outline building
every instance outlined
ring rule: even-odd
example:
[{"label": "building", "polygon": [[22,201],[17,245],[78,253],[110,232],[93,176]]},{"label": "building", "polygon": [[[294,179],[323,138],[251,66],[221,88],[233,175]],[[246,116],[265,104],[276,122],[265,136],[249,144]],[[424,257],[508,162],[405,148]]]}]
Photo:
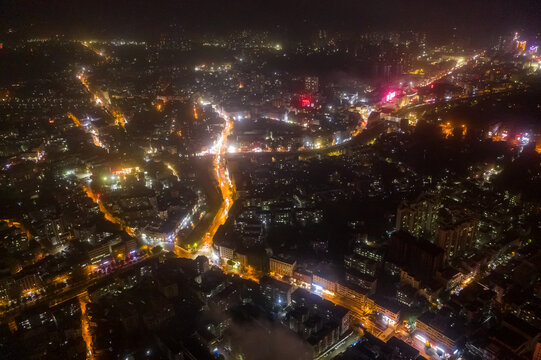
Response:
[{"label": "building", "polygon": [[370,294],[372,294],[375,292],[377,284],[377,278],[371,275],[367,274],[360,273],[354,270],[350,270],[345,273],[346,281],[364,289]]},{"label": "building", "polygon": [[277,274],[283,276],[287,276],[291,277],[293,275],[293,271],[296,265],[296,261],[290,257],[280,256],[274,256],[269,258],[269,268],[271,273]]},{"label": "building", "polygon": [[238,252],[236,252],[235,255],[235,259],[240,265],[243,269],[247,267],[248,265],[248,256],[245,254]]},{"label": "building", "polygon": [[478,231],[478,221],[474,219],[469,219],[455,224],[443,225],[438,228],[436,236],[436,244],[443,249],[444,249],[446,258],[450,258],[458,254],[462,253],[473,245],[477,237]]},{"label": "building", "polygon": [[88,256],[91,264],[97,264],[109,258],[113,252],[112,248],[116,245],[120,243],[120,238],[116,238],[111,240],[110,240],[103,243],[88,251]]},{"label": "building", "polygon": [[459,321],[442,315],[429,312],[425,312],[416,320],[416,330],[415,337],[435,349],[436,351],[447,354],[453,354],[457,347],[457,342],[463,337],[463,326]]},{"label": "building", "polygon": [[219,245],[218,248],[220,260],[221,259],[225,261],[230,260],[234,258],[234,249],[230,247],[222,245]]},{"label": "building", "polygon": [[437,246],[423,239],[419,239],[404,231],[399,231],[391,234],[388,252],[388,261],[392,262],[416,279],[423,281],[430,281],[442,267],[444,258],[444,251]]},{"label": "building", "polygon": [[353,250],[354,253],[362,257],[370,259],[376,262],[380,262],[383,260],[384,256],[384,252],[381,248],[377,247],[368,246],[364,245],[359,245],[361,246],[356,246]]},{"label": "building", "polygon": [[397,292],[396,297],[398,301],[399,302],[407,306],[412,306],[414,302],[418,289],[408,284],[404,284],[397,289]]},{"label": "building", "polygon": [[285,317],[287,326],[293,331],[306,341],[312,351],[313,358],[322,353],[327,349],[337,343],[350,327],[350,311],[342,306],[335,305],[331,302],[311,293],[304,289],[299,288],[294,291],[292,295],[292,303]]},{"label": "building", "polygon": [[50,219],[46,221],[44,234],[53,246],[63,245],[67,239],[70,234],[63,219],[61,218],[54,219]]},{"label": "building", "polygon": [[367,306],[367,301],[369,293],[369,290],[348,282],[344,281],[336,282],[336,295],[348,299],[356,305],[362,308]]},{"label": "building", "polygon": [[293,291],[293,287],[288,284],[271,277],[266,276],[260,279],[260,283],[261,289],[264,296],[267,300],[269,302],[280,307],[285,307],[291,305],[291,295]]},{"label": "building", "polygon": [[323,289],[331,292],[334,293],[336,292],[336,282],[332,280],[327,278],[328,277],[322,274],[314,274],[313,277],[313,284],[316,288],[320,287],[322,291]]},{"label": "building", "polygon": [[367,333],[352,346],[333,359],[340,360],[377,359],[380,360],[416,360],[424,358],[419,355],[419,351],[405,342],[393,336],[386,342],[373,335]]},{"label": "building", "polygon": [[541,337],[541,332],[538,328],[519,318],[513,315],[508,315],[504,317],[500,326],[492,335],[490,339],[506,352],[510,352],[519,357],[533,352]]},{"label": "building", "polygon": [[400,269],[400,283],[408,285],[416,289],[420,289],[421,288],[421,284],[420,280],[403,269]]},{"label": "building", "polygon": [[353,269],[363,274],[367,274],[375,277],[377,271],[378,263],[374,260],[367,257],[362,256],[355,254],[351,254],[344,257],[344,262],[346,269]]},{"label": "building", "polygon": [[435,234],[438,224],[438,211],[441,206],[435,197],[424,194],[418,198],[413,202],[402,202],[397,209],[396,224],[396,231],[405,230],[417,237],[431,237]]},{"label": "building", "polygon": [[384,323],[393,326],[397,324],[399,320],[401,306],[398,302],[384,298],[380,297],[376,297],[374,300],[376,313],[381,316]]},{"label": "building", "polygon": [[303,269],[296,268],[293,272],[292,280],[297,286],[310,288],[312,284],[312,273],[309,272]]},{"label": "building", "polygon": [[0,305],[5,306],[9,305],[10,301],[14,300],[18,300],[21,296],[34,295],[43,291],[43,283],[40,277],[36,274],[30,274],[22,276],[18,274],[13,277],[11,276],[6,278],[0,279]]},{"label": "building", "polygon": [[200,255],[195,259],[197,273],[201,275],[202,274],[206,273],[210,268],[209,260],[207,257]]},{"label": "building", "polygon": [[313,93],[317,93],[319,89],[319,78],[316,76],[306,76],[304,79],[304,86],[306,91]]}]

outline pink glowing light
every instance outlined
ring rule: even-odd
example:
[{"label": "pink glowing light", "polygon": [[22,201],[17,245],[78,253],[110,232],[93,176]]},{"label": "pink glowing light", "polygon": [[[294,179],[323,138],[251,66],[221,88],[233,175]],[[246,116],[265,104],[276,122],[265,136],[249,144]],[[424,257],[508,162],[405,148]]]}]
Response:
[{"label": "pink glowing light", "polygon": [[391,91],[386,94],[385,99],[386,102],[390,102],[397,96],[397,92],[395,91]]}]

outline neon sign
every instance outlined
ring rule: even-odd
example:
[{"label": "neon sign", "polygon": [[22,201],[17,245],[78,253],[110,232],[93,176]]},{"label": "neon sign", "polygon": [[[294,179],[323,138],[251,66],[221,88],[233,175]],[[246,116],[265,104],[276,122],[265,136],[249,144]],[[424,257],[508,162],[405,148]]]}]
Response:
[{"label": "neon sign", "polygon": [[395,91],[390,91],[390,93],[389,91],[385,97],[385,100],[386,102],[390,102],[397,96],[397,92]]}]

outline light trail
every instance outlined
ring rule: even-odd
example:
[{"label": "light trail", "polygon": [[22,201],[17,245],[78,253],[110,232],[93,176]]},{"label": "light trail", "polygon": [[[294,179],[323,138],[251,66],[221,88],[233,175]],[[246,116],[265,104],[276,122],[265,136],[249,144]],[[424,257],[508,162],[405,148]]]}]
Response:
[{"label": "light trail", "polygon": [[[335,138],[328,144],[323,145],[315,141],[312,146],[306,146],[304,145],[299,148],[293,149],[289,147],[288,148],[280,147],[276,149],[267,148],[263,149],[259,147],[250,149],[238,148],[232,145],[226,148],[226,153],[238,154],[259,153],[289,153],[287,152],[302,153],[316,151],[329,151],[337,147],[344,146],[356,137],[361,134],[366,127],[365,123],[363,120],[355,129],[351,131],[350,136],[340,141]],[[209,149],[196,154],[198,156],[205,156],[211,154],[219,154],[219,149],[221,149],[222,139],[220,138],[216,144]]]},{"label": "light trail", "polygon": [[92,96],[96,104],[102,107],[109,115],[113,117],[115,125],[120,126],[125,129],[125,126],[127,123],[126,117],[117,109],[116,109],[110,104],[102,99],[98,94],[91,91],[88,81],[84,73],[84,68],[83,71],[77,75],[77,77],[83,85]]},{"label": "light trail", "polygon": [[170,163],[165,163],[166,166],[172,173],[177,179],[178,180],[180,180],[180,178],[177,171],[175,169]]},{"label": "light trail", "polygon": [[22,233],[26,235],[29,240],[32,239],[32,236],[30,232],[24,225],[17,221],[15,221],[11,219],[0,219],[0,221],[7,223],[8,226],[10,227],[14,227],[17,229]]},{"label": "light trail", "polygon": [[87,352],[86,359],[89,360],[94,360],[93,345],[93,339],[90,333],[90,324],[86,307],[90,301],[87,290],[78,296],[78,298],[81,310],[81,334],[84,341],[86,345]]},{"label": "light trail", "polygon": [[81,125],[81,124],[78,118],[74,116],[70,111],[67,116],[71,119],[76,127],[80,127]]},{"label": "light trail", "polygon": [[90,135],[92,137],[93,143],[96,146],[102,148],[107,149],[100,139],[98,130],[91,125],[87,124],[85,125],[81,124],[80,120],[70,112],[69,112],[67,116],[71,119],[76,127],[82,127],[86,133]]},{"label": "light trail", "polygon": [[475,60],[480,56],[484,54],[484,51],[474,55],[467,59],[462,59],[458,61],[457,62],[453,67],[436,75],[431,78],[421,82],[416,86],[421,87],[427,86],[449,75],[450,75],[457,70],[467,65],[473,60]]},{"label": "light trail", "polygon": [[233,127],[233,123],[228,117],[222,116],[225,122],[225,125],[221,135],[216,145],[217,153],[213,161],[216,177],[222,196],[223,200],[217,213],[210,226],[209,230],[203,239],[203,243],[208,244],[209,248],[212,243],[212,240],[219,226],[225,223],[228,217],[229,212],[234,202],[235,190],[230,178],[229,173],[226,167],[226,160],[225,156],[227,151],[227,139]]},{"label": "light trail", "polygon": [[128,235],[133,236],[135,235],[135,231],[131,227],[127,226],[125,222],[121,219],[112,214],[105,206],[100,199],[100,196],[94,193],[88,186],[82,185],[82,187],[87,196],[95,203],[98,205],[100,212],[104,215],[105,219],[111,222],[119,225],[123,231],[125,231]]},{"label": "light trail", "polygon": [[190,253],[178,246],[175,247],[175,253],[181,257],[190,257],[194,258],[200,255],[204,255],[210,258],[212,250],[212,241],[219,227],[226,222],[231,208],[235,199],[235,189],[230,177],[229,172],[226,166],[227,139],[233,127],[233,123],[229,117],[219,113],[219,115],[225,122],[224,128],[211,153],[214,154],[213,164],[216,180],[222,196],[222,201],[218,210],[201,241],[200,246],[195,253]]},{"label": "light trail", "polygon": [[92,137],[94,145],[98,147],[105,148],[104,144],[102,143],[97,135],[93,134],[92,133]]},{"label": "light trail", "polygon": [[91,46],[91,44],[90,43],[86,41],[82,41],[81,44],[93,52],[100,57],[105,58],[105,60],[109,60],[110,57],[105,55],[104,52]]},{"label": "light trail", "polygon": [[88,91],[90,91],[88,82],[85,76],[84,77],[84,73],[81,73],[77,75],[77,77],[83,85]]}]

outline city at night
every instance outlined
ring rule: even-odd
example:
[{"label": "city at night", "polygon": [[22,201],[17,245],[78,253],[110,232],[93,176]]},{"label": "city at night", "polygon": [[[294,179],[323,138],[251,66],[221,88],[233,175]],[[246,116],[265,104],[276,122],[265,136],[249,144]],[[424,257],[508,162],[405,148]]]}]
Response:
[{"label": "city at night", "polygon": [[541,360],[541,2],[537,0],[377,1],[347,0],[155,0],[5,0],[0,7],[0,360]]}]

